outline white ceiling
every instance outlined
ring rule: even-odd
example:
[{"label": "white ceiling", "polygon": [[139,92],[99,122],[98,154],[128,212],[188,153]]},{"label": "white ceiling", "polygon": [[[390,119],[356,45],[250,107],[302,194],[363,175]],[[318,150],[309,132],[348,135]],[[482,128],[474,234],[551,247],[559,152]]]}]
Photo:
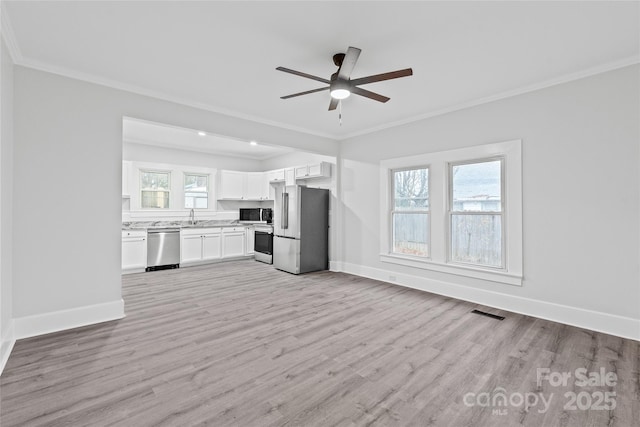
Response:
[{"label": "white ceiling", "polygon": [[[593,71],[639,62],[639,2],[358,2],[285,2],[143,1],[139,2],[3,1],[3,27],[18,64],[44,69],[249,118],[338,139],[487,100],[528,88],[539,87]],[[317,82],[274,70],[278,65],[327,78],[336,70],[331,58],[334,53],[344,52],[349,45],[363,49],[352,78],[412,67],[414,76],[363,86],[392,98],[386,105],[353,95],[343,102],[343,125],[338,124],[338,111],[328,112],[329,95],[327,91],[282,101],[279,96],[323,86]]]},{"label": "white ceiling", "polygon": [[125,117],[123,121],[123,142],[133,143],[206,153],[260,160],[266,159],[293,151],[286,148],[266,145],[256,140],[254,145],[249,141],[243,141],[200,131],[178,127]]}]

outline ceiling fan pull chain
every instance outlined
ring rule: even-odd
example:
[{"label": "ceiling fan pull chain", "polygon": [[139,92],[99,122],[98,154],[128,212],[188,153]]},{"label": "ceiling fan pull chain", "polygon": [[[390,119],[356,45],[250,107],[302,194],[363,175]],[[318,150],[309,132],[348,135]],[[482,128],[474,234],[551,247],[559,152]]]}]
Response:
[{"label": "ceiling fan pull chain", "polygon": [[338,104],[339,110],[339,126],[343,125],[342,124],[342,101],[340,100]]}]

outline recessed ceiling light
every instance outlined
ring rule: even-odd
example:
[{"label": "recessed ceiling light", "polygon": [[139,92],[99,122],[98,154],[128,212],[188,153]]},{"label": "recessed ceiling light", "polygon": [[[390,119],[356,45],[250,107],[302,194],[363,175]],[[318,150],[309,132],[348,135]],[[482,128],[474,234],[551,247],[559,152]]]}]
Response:
[{"label": "recessed ceiling light", "polygon": [[206,132],[200,131],[198,133],[199,136],[206,136]]},{"label": "recessed ceiling light", "polygon": [[252,141],[251,140],[250,145],[255,146],[259,145],[258,144],[256,141]]}]

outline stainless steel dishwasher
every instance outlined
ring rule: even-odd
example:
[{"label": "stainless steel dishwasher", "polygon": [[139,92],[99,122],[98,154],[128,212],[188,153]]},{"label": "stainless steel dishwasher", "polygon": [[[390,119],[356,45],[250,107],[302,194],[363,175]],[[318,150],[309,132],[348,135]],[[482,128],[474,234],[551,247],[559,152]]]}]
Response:
[{"label": "stainless steel dishwasher", "polygon": [[169,268],[178,268],[180,261],[180,230],[177,228],[166,228],[162,229],[148,229],[147,250],[147,266],[146,271]]}]

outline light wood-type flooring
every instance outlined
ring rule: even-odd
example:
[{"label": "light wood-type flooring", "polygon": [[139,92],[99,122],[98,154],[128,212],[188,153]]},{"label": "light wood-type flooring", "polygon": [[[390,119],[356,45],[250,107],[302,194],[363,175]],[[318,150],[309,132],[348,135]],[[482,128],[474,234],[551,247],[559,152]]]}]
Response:
[{"label": "light wood-type flooring", "polygon": [[[275,270],[270,266],[249,260],[131,275],[122,278],[127,317],[121,320],[18,341],[0,380],[0,426],[264,426],[366,426],[637,426],[640,419],[640,343],[355,276],[327,271],[297,276]],[[617,374],[616,385],[576,385],[575,369]],[[536,381],[537,368],[548,368],[554,379],[567,371],[571,376],[566,386]],[[507,317],[502,321],[470,313],[475,308]],[[615,409],[607,411],[605,404],[615,400]]]}]

